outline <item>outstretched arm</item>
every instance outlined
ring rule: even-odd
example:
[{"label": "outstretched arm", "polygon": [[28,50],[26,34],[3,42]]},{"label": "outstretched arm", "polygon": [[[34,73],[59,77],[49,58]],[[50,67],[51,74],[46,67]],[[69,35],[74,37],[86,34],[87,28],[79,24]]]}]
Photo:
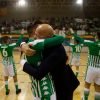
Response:
[{"label": "outstretched arm", "polygon": [[23,36],[25,32],[25,30],[23,28],[21,31],[21,34],[17,42],[16,41],[16,46],[19,46],[21,44],[23,37]]},{"label": "outstretched arm", "polygon": [[20,37],[19,36],[17,43],[16,41],[16,46],[19,46],[22,41],[23,37],[23,34],[21,34]]},{"label": "outstretched arm", "polygon": [[79,41],[80,43],[85,45],[88,46],[94,43],[94,42],[89,40],[85,40],[77,35],[77,34],[74,33],[73,29],[70,29],[71,33],[73,34],[75,39]]},{"label": "outstretched arm", "polygon": [[20,45],[22,41],[24,32],[23,28],[21,31],[21,34],[16,43],[13,43],[9,45],[12,49]]},{"label": "outstretched arm", "polygon": [[69,42],[68,42],[67,38],[64,42],[67,46],[73,47],[75,45],[73,44]]},{"label": "outstretched arm", "polygon": [[74,38],[80,42],[80,43],[84,43],[84,39],[80,37],[76,34],[72,28],[69,29],[72,34],[73,34]]},{"label": "outstretched arm", "polygon": [[12,48],[12,49],[20,45],[21,41],[22,41],[23,35],[21,35],[16,43],[12,43],[8,45]]}]

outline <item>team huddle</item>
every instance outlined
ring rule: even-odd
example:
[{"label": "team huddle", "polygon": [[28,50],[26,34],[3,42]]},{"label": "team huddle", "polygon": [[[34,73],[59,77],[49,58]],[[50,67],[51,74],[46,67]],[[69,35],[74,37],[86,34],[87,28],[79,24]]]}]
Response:
[{"label": "team huddle", "polygon": [[[18,86],[17,78],[17,74],[13,56],[13,52],[14,48],[19,46],[21,49],[21,58],[20,63],[23,71],[29,74],[31,82],[31,88],[34,98],[34,100],[73,100],[73,93],[75,89],[79,86],[79,80],[77,79],[79,72],[80,60],[80,56],[82,49],[83,45],[88,47],[88,58],[86,74],[85,79],[84,93],[82,97],[82,100],[88,100],[88,97],[90,93],[90,86],[93,82],[94,83],[95,91],[95,99],[93,100],[100,100],[100,32],[96,32],[96,41],[85,40],[77,35],[77,33],[75,33],[71,28],[70,31],[74,38],[75,43],[74,44],[70,43],[67,41],[67,37],[65,38],[61,36],[57,35],[54,34],[54,31],[52,27],[48,24],[43,24],[40,22],[36,22],[32,27],[32,25],[28,27],[28,30],[29,38],[27,41],[23,41],[24,36],[22,31],[21,35],[18,40],[17,43],[10,43],[10,39],[6,36],[1,38],[0,50],[2,58],[4,73],[5,86],[6,94],[7,96],[10,92],[10,90],[8,87],[8,78],[9,76],[13,77],[15,85],[16,90],[16,94],[17,94],[21,93],[21,89]],[[72,49],[72,56],[70,62],[69,60],[69,64],[67,63],[68,57],[62,44],[65,41],[65,45],[70,46]],[[77,67],[76,68],[76,72],[75,75],[71,68],[73,66]]]}]

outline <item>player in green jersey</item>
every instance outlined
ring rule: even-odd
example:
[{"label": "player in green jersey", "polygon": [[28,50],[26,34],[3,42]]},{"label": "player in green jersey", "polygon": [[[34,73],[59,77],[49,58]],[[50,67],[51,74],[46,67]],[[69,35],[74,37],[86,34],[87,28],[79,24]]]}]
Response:
[{"label": "player in green jersey", "polygon": [[87,48],[89,49],[88,52],[88,66],[86,75],[85,84],[84,95],[82,99],[84,100],[88,100],[88,98],[90,91],[90,87],[91,83],[94,83],[95,91],[95,100],[100,100],[100,32],[97,32],[96,35],[97,37],[95,42],[93,41],[87,40],[83,40],[85,39],[81,38],[75,34],[74,35],[75,39],[79,40],[80,42],[89,47]]},{"label": "player in green jersey", "polygon": [[21,91],[22,90],[18,88],[18,84],[17,77],[16,69],[13,57],[13,49],[17,46],[19,46],[23,37],[23,35],[21,35],[17,42],[18,43],[10,43],[10,38],[7,36],[2,37],[1,40],[2,44],[0,44],[0,50],[2,57],[2,62],[4,66],[3,65],[4,71],[4,77],[5,83],[6,95],[8,95],[10,91],[10,89],[8,87],[8,78],[9,76],[13,77],[15,85],[16,90],[16,94],[19,94]]},{"label": "player in green jersey", "polygon": [[82,48],[83,44],[79,43],[79,41],[74,39],[74,42],[76,43],[73,44],[66,41],[65,40],[65,44],[71,47],[72,49],[72,55],[70,63],[71,67],[74,66],[76,67],[76,77],[77,77],[79,73],[80,59],[80,55]]},{"label": "player in green jersey", "polygon": [[[31,45],[31,48],[36,50],[36,54],[33,56],[26,56],[27,60],[30,64],[33,64],[37,66],[41,63],[42,59],[42,51],[45,47],[46,48],[57,45],[61,44],[64,40],[65,39],[61,36],[55,36],[53,37],[53,30],[51,26],[47,24],[41,24],[43,25],[38,26],[36,30],[37,35],[36,33],[36,35],[37,39],[33,41],[31,38],[31,41],[30,39],[29,42],[28,44]],[[48,74],[41,80],[36,80],[35,78],[33,82],[33,77],[31,77],[32,82],[32,86],[33,94],[36,98],[36,99],[37,100],[37,98],[40,98],[42,100],[54,100],[57,98],[53,97],[52,98],[52,93],[53,95],[55,91],[54,90],[53,84],[50,74]],[[37,34],[41,31],[42,31],[41,33],[41,37]],[[45,26],[47,31],[43,31],[45,30],[43,28],[45,28]],[[41,30],[41,26],[42,26],[42,27],[43,30]],[[51,31],[48,31],[49,29]],[[49,38],[50,37],[51,37],[53,38]],[[45,38],[47,39],[42,39]],[[32,41],[31,43],[30,40],[31,42]]]}]

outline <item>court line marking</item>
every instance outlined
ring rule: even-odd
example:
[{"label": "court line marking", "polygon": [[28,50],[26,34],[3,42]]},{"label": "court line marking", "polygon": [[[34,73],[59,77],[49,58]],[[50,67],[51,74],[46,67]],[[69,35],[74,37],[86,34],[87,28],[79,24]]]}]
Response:
[{"label": "court line marking", "polygon": [[[11,76],[8,80],[8,83],[14,78],[12,77]],[[4,85],[0,87],[0,91],[5,87],[5,83]],[[17,72],[17,73],[21,71],[22,67],[20,67]]]}]

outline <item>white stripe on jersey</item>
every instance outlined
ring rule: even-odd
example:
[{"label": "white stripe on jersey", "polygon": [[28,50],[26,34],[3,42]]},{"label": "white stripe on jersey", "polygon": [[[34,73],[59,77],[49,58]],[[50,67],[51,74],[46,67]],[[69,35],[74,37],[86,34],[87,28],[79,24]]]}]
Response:
[{"label": "white stripe on jersey", "polygon": [[5,46],[1,46],[1,48],[7,48],[9,46],[3,45]]},{"label": "white stripe on jersey", "polygon": [[84,42],[95,43],[92,41],[88,40],[84,40]]},{"label": "white stripe on jersey", "polygon": [[27,43],[30,44],[34,46],[35,45],[41,42],[44,42],[44,39],[39,39],[35,40],[32,42]]},{"label": "white stripe on jersey", "polygon": [[91,55],[90,54],[89,59],[88,65],[94,67],[99,67],[100,63],[100,56],[97,56]]},{"label": "white stripe on jersey", "polygon": [[17,44],[15,43],[13,43],[8,46],[13,46]]},{"label": "white stripe on jersey", "polygon": [[[34,86],[34,91],[36,95],[37,96],[38,96],[37,89],[37,85],[36,87],[32,81],[32,90]],[[34,79],[34,81],[35,81],[35,80]]]},{"label": "white stripe on jersey", "polygon": [[39,81],[38,82],[38,87],[39,97],[42,97],[42,94],[41,93]]}]

